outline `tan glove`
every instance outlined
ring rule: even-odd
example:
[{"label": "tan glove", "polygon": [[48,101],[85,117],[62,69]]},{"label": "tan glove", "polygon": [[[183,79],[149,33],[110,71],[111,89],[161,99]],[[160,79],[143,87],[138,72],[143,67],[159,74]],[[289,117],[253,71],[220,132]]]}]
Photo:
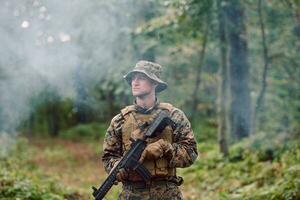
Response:
[{"label": "tan glove", "polygon": [[142,162],[146,159],[149,159],[156,160],[162,157],[166,154],[171,154],[173,148],[171,144],[162,139],[161,139],[157,141],[148,145],[143,152],[140,159],[140,162]]},{"label": "tan glove", "polygon": [[[122,168],[123,169],[120,169],[116,176],[117,181],[120,182],[121,182],[127,179],[128,177],[128,171],[127,173],[126,169]],[[110,170],[113,171],[113,169],[117,166],[120,161],[116,161],[112,169]],[[117,184],[116,182],[115,184]]]}]

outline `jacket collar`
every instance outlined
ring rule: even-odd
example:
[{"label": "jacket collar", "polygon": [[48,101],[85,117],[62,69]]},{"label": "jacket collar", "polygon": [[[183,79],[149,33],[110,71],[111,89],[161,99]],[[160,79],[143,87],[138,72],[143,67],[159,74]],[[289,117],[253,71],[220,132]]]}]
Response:
[{"label": "jacket collar", "polygon": [[150,108],[145,108],[138,105],[137,104],[135,100],[134,103],[134,104],[136,112],[143,114],[149,114],[154,110],[156,109],[159,104],[160,103],[158,99],[156,97],[155,102],[154,106],[153,106]]}]

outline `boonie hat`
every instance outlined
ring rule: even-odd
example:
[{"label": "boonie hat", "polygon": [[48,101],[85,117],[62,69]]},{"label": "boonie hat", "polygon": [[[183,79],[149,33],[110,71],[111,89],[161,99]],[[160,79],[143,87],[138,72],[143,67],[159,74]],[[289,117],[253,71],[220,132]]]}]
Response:
[{"label": "boonie hat", "polygon": [[142,60],[138,62],[137,63],[132,71],[128,72],[124,77],[124,79],[129,83],[127,84],[131,85],[132,77],[137,72],[145,74],[148,78],[158,83],[158,87],[157,85],[156,90],[157,93],[162,91],[166,89],[167,87],[167,83],[161,80],[160,77],[162,69],[162,66],[156,63],[148,61]]}]

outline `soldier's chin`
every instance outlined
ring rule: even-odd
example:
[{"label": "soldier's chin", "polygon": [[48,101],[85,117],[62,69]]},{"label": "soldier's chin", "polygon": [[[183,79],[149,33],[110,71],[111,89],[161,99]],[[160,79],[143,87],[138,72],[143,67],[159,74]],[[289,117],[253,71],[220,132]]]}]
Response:
[{"label": "soldier's chin", "polygon": [[147,92],[138,93],[138,92],[135,93],[134,91],[132,95],[134,96],[132,97],[138,98],[136,97],[141,98],[143,98],[147,96],[148,95],[150,94]]}]

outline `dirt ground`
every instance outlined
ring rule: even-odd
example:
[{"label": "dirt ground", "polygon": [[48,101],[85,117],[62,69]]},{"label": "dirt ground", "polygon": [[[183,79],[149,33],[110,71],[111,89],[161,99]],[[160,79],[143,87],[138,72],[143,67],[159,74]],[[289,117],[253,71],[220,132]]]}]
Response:
[{"label": "dirt ground", "polygon": [[[31,160],[31,162],[37,166],[46,176],[58,178],[63,186],[67,186],[71,190],[78,192],[83,199],[91,199],[92,190],[91,187],[94,186],[98,187],[104,180],[107,176],[100,158],[101,144],[92,143],[57,139],[51,139],[45,140],[35,139],[30,141],[31,145],[35,148],[37,152]],[[182,191],[185,199],[198,199],[193,193],[195,193],[190,186],[181,186]],[[121,186],[119,185],[111,189],[108,199],[114,199],[117,195]]]},{"label": "dirt ground", "polygon": [[31,160],[46,176],[54,177],[58,178],[63,186],[66,186],[72,190],[76,190],[77,191],[88,199],[92,191],[91,186],[99,186],[99,185],[107,175],[104,170],[100,157],[100,145],[99,148],[99,153],[93,148],[95,144],[92,145],[88,143],[84,142],[80,142],[57,139],[53,139],[49,140],[33,140],[30,142],[35,148],[37,152]]}]

